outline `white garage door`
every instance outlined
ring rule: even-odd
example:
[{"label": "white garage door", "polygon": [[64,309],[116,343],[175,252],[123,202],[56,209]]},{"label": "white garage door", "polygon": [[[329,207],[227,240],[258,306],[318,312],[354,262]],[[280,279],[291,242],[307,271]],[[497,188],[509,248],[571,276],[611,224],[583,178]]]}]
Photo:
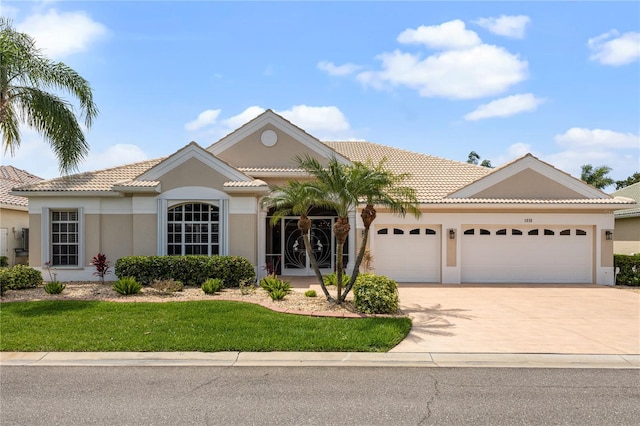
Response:
[{"label": "white garage door", "polygon": [[419,227],[393,226],[378,228],[374,237],[373,254],[373,269],[376,274],[388,276],[398,282],[440,282],[440,232],[439,227],[424,225]]},{"label": "white garage door", "polygon": [[515,226],[491,227],[476,226],[472,228],[464,229],[462,237],[462,283],[592,283],[593,232],[590,227],[552,227],[526,228]]}]

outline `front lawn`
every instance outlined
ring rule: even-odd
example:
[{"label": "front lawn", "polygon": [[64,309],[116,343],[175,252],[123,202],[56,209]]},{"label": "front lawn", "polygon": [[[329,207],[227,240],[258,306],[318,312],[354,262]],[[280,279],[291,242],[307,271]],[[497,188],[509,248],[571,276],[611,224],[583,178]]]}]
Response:
[{"label": "front lawn", "polygon": [[362,318],[352,319],[312,317],[278,313],[254,304],[224,301],[207,301],[148,303],[126,303],[91,301],[37,301],[4,303],[0,305],[0,351],[198,351],[207,352],[230,351],[312,351],[385,352],[397,345],[409,332],[412,324],[410,318]]}]

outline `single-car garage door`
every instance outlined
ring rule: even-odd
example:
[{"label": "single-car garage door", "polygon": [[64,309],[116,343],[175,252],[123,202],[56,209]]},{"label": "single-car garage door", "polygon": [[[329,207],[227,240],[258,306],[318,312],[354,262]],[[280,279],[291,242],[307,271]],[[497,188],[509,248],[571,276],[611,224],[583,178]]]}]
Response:
[{"label": "single-car garage door", "polygon": [[376,274],[387,276],[399,282],[440,282],[440,227],[424,225],[419,227],[391,226],[378,228],[374,236],[373,253],[373,269]]},{"label": "single-car garage door", "polygon": [[462,264],[462,283],[592,283],[593,236],[591,227],[566,227],[550,226],[534,228],[526,228],[515,226],[472,226],[463,227],[461,260]]}]

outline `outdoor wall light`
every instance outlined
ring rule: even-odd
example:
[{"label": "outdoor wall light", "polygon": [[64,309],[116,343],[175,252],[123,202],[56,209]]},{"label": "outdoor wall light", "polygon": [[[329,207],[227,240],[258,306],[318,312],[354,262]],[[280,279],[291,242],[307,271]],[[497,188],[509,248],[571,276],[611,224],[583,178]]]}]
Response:
[{"label": "outdoor wall light", "polygon": [[449,239],[455,239],[455,233],[456,233],[455,229],[452,229],[452,228],[448,230],[449,235]]},{"label": "outdoor wall light", "polygon": [[605,236],[606,240],[612,240],[613,238],[613,232],[609,230],[605,231]]}]

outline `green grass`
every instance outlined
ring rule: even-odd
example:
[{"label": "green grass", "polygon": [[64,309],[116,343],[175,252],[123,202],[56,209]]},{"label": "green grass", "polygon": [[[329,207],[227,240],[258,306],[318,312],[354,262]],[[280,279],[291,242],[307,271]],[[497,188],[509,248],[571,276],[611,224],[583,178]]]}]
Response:
[{"label": "green grass", "polygon": [[410,318],[363,318],[351,319],[312,317],[277,313],[260,306],[240,302],[218,301],[170,302],[160,303],[128,303],[85,301],[37,301],[3,303],[0,307],[0,351],[201,351],[205,352],[232,351],[336,351],[385,352],[399,343],[411,329]]}]

